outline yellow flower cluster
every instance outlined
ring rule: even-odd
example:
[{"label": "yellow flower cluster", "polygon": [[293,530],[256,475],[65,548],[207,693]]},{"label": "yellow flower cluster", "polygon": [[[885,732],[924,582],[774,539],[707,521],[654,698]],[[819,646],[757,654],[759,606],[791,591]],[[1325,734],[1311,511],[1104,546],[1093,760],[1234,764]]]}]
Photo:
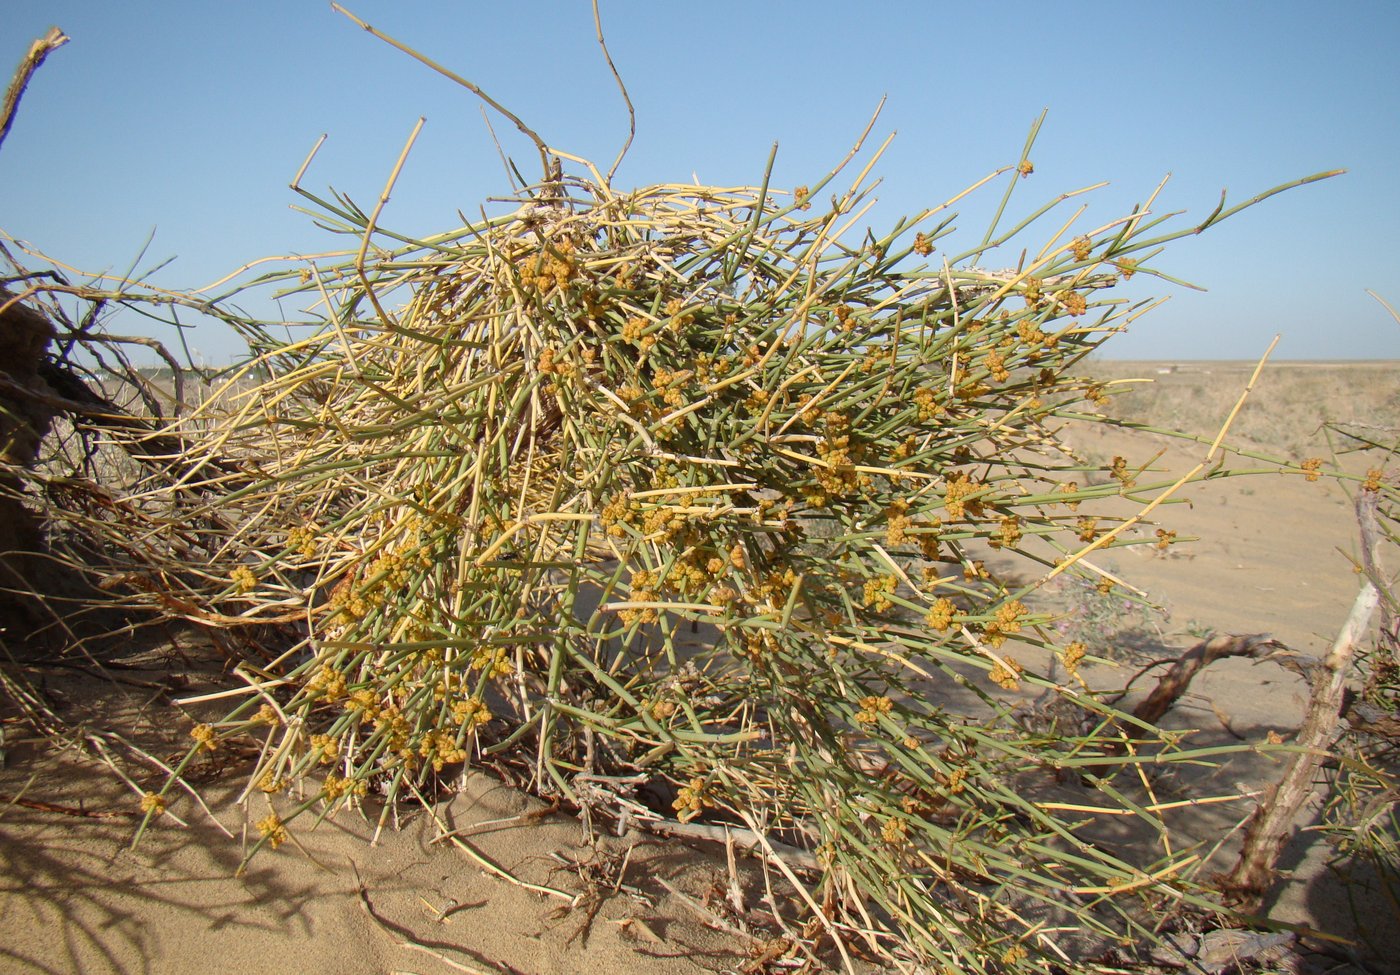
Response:
[{"label": "yellow flower cluster", "polygon": [[574,363],[558,360],[558,351],[552,346],[545,346],[540,352],[536,361],[536,368],[541,374],[550,375],[556,375],[562,378],[566,378],[572,375],[578,370]]},{"label": "yellow flower cluster", "polygon": [[886,510],[886,541],[888,546],[893,547],[903,544],[907,538],[908,529],[913,526],[913,519],[907,515],[909,504],[901,499],[896,499]]},{"label": "yellow flower cluster", "polygon": [[729,549],[729,565],[733,566],[741,572],[749,567],[749,555],[740,543],[735,541],[734,548]]},{"label": "yellow flower cluster", "polygon": [[777,526],[781,530],[787,529],[793,503],[790,498],[775,499],[771,498],[762,498],[757,501],[752,518],[753,524],[762,525],[770,518],[777,522]]},{"label": "yellow flower cluster", "polygon": [[[1042,347],[1053,350],[1058,344],[1058,338],[1043,331],[1032,319],[1023,318],[1016,325],[1017,334],[1021,341],[1035,351]],[[1042,370],[1040,381],[1046,384],[1051,384],[1054,380],[1054,374],[1048,370]],[[1039,352],[1033,352],[1031,358],[1037,357]]]},{"label": "yellow flower cluster", "polygon": [[881,829],[881,838],[888,845],[894,847],[902,847],[908,842],[908,826],[906,821],[895,817],[891,817],[885,821]]},{"label": "yellow flower cluster", "polygon": [[316,530],[314,526],[308,525],[293,528],[288,532],[287,545],[289,550],[309,559],[316,555]]},{"label": "yellow flower cluster", "polygon": [[270,812],[268,816],[256,823],[256,827],[260,834],[267,839],[268,845],[275,850],[290,837],[288,832],[280,817],[275,813]]},{"label": "yellow flower cluster", "polygon": [[764,602],[769,607],[775,609],[785,606],[790,598],[793,589],[798,583],[798,575],[791,567],[780,571],[774,571],[766,574],[752,587],[751,596],[755,602]]},{"label": "yellow flower cluster", "polygon": [[477,697],[469,697],[453,705],[452,711],[455,718],[462,724],[472,727],[483,725],[491,720],[492,714],[484,701]]},{"label": "yellow flower cluster", "polygon": [[1010,372],[1006,365],[1005,359],[997,350],[993,349],[986,354],[985,363],[992,378],[998,382],[1005,382],[1010,376]]},{"label": "yellow flower cluster", "polygon": [[369,578],[381,577],[381,586],[393,590],[406,588],[410,581],[413,567],[428,568],[432,563],[426,551],[420,548],[417,552],[408,551],[408,546],[402,546],[394,550],[381,554],[370,567]]},{"label": "yellow flower cluster", "polygon": [[676,408],[686,405],[685,388],[694,375],[693,370],[669,370],[659,366],[653,373],[653,384],[656,389],[661,391],[663,401],[669,406]]},{"label": "yellow flower cluster", "polygon": [[916,234],[913,246],[914,252],[920,256],[928,256],[934,249],[933,245],[926,233],[920,232]]},{"label": "yellow flower cluster", "polygon": [[877,369],[882,368],[889,362],[888,354],[876,349],[871,349],[860,359],[859,368],[863,374],[868,375],[874,373]]},{"label": "yellow flower cluster", "polygon": [[635,316],[628,319],[624,324],[620,334],[623,340],[636,346],[644,353],[654,347],[657,341],[656,336],[645,334],[647,329],[652,323],[644,317]]},{"label": "yellow flower cluster", "polygon": [[1128,469],[1126,459],[1120,456],[1115,456],[1112,460],[1110,470],[1111,477],[1119,481],[1126,487],[1131,486],[1134,481],[1134,478]]},{"label": "yellow flower cluster", "polygon": [[1021,527],[1021,519],[1015,515],[1006,515],[1001,517],[999,521],[998,534],[988,540],[988,545],[996,550],[1004,547],[1013,548],[1018,544],[1023,535]]},{"label": "yellow flower cluster", "polygon": [[524,287],[546,292],[555,287],[565,289],[577,275],[576,245],[568,238],[549,243],[540,251],[528,256],[517,266],[521,283]]},{"label": "yellow flower cluster", "polygon": [[[911,434],[903,441],[892,449],[890,455],[890,463],[893,464],[911,457],[918,447],[918,441],[916,436]],[[899,483],[904,479],[897,475],[891,475],[891,483]]]},{"label": "yellow flower cluster", "polygon": [[727,356],[715,357],[706,353],[701,353],[695,356],[694,365],[696,380],[703,385],[707,385],[728,375],[732,369],[733,361],[731,357]]},{"label": "yellow flower cluster", "polygon": [[405,759],[415,755],[409,746],[410,725],[398,705],[388,704],[377,709],[374,719],[375,731],[387,737],[389,748]]},{"label": "yellow flower cluster", "polygon": [[[648,603],[660,601],[661,596],[656,587],[660,582],[658,574],[650,570],[640,570],[633,573],[630,585],[629,601]],[[618,611],[618,617],[626,624],[655,622],[658,617],[656,609],[652,607],[637,609],[623,609]]]},{"label": "yellow flower cluster", "polygon": [[667,326],[672,332],[679,332],[695,321],[696,315],[694,311],[685,311],[685,305],[683,300],[677,297],[672,299],[666,304],[665,311],[669,318]]},{"label": "yellow flower cluster", "polygon": [[430,762],[435,772],[441,772],[446,765],[452,765],[466,762],[469,753],[457,742],[453,734],[443,729],[437,729],[424,735],[419,744],[419,756]]},{"label": "yellow flower cluster", "polygon": [[[416,524],[411,521],[404,524],[407,536],[402,543],[380,554],[367,568],[363,567],[342,579],[332,591],[329,603],[333,611],[332,622],[338,625],[348,625],[387,605],[392,594],[408,587],[415,570],[426,570],[433,565],[433,557],[429,548],[422,544]],[[357,584],[357,576],[364,581]]]},{"label": "yellow flower cluster", "polygon": [[1010,947],[1002,954],[1001,958],[1002,964],[1009,968],[1024,960],[1029,957],[1028,950],[1022,945],[1018,944]]},{"label": "yellow flower cluster", "polygon": [[676,798],[673,802],[673,809],[679,813],[679,821],[686,822],[698,815],[711,801],[705,779],[701,777],[694,777],[689,781],[688,785],[681,787]]},{"label": "yellow flower cluster", "polygon": [[1011,658],[1004,658],[1004,662],[999,662],[988,674],[989,680],[1006,690],[1011,691],[1018,689],[1019,685],[1018,680],[1023,671],[1021,665]]},{"label": "yellow flower cluster", "polygon": [[1323,462],[1322,458],[1315,457],[1305,459],[1301,462],[1300,467],[1305,473],[1306,477],[1309,482],[1314,482],[1320,479]]},{"label": "yellow flower cluster", "polygon": [[218,743],[214,727],[207,723],[199,723],[190,732],[191,738],[195,741],[197,750],[213,752],[217,749]]},{"label": "yellow flower cluster", "polygon": [[920,551],[923,557],[930,560],[937,560],[940,556],[940,546],[941,519],[934,517],[931,522],[922,523],[917,527],[924,529],[917,535]]},{"label": "yellow flower cluster", "polygon": [[239,566],[231,572],[230,577],[238,594],[245,594],[255,589],[258,583],[257,579],[251,569],[246,566]]},{"label": "yellow flower cluster", "polygon": [[348,625],[366,616],[371,611],[371,606],[358,592],[351,577],[346,577],[337,584],[332,591],[329,603],[332,613],[332,625]]},{"label": "yellow flower cluster", "polygon": [[1062,662],[1067,672],[1072,676],[1077,674],[1079,665],[1085,656],[1087,651],[1085,644],[1076,640],[1064,647],[1061,656]]},{"label": "yellow flower cluster", "polygon": [[339,777],[333,774],[327,774],[322,786],[322,793],[328,801],[333,801],[346,796],[362,797],[368,794],[368,783],[362,779],[355,779],[351,777]]},{"label": "yellow flower cluster", "polygon": [[471,662],[471,670],[487,670],[490,678],[499,678],[509,676],[515,672],[514,664],[508,657],[505,647],[495,647],[483,646],[474,651]]},{"label": "yellow flower cluster", "polygon": [[1085,313],[1087,309],[1087,301],[1081,293],[1073,291],[1067,291],[1058,296],[1062,307],[1070,315],[1076,317]]},{"label": "yellow flower cluster", "polygon": [[1074,239],[1071,243],[1071,251],[1076,262],[1083,262],[1088,258],[1091,252],[1092,246],[1091,240],[1086,236],[1081,236]]},{"label": "yellow flower cluster", "polygon": [[743,635],[744,645],[743,652],[752,660],[756,662],[766,653],[774,653],[779,646],[772,630],[767,628],[757,629],[745,629]]},{"label": "yellow flower cluster", "polygon": [[164,797],[156,793],[148,791],[142,795],[140,802],[141,811],[145,814],[158,816],[164,813],[167,806],[167,802]]},{"label": "yellow flower cluster", "polygon": [[893,604],[890,598],[897,588],[898,580],[894,575],[886,575],[865,581],[863,596],[863,605],[868,608],[873,608],[878,612],[885,612],[892,608]]},{"label": "yellow flower cluster", "polygon": [[360,712],[369,720],[376,718],[379,711],[378,703],[373,692],[365,687],[358,690],[351,692],[346,702],[345,709],[350,712]]},{"label": "yellow flower cluster", "polygon": [[1027,277],[1024,282],[1023,289],[1023,296],[1028,309],[1037,309],[1043,301],[1042,282],[1036,277]]},{"label": "yellow flower cluster", "polygon": [[643,515],[642,524],[643,533],[652,541],[669,542],[676,538],[687,526],[687,519],[685,515],[666,507],[657,506],[649,510]]},{"label": "yellow flower cluster", "polygon": [[959,386],[954,392],[954,396],[958,399],[965,402],[972,402],[991,390],[986,384],[974,381],[970,381]]},{"label": "yellow flower cluster", "polygon": [[889,714],[892,710],[893,702],[888,696],[866,696],[859,701],[860,708],[854,716],[855,722],[867,726],[872,726],[876,724],[880,716]]},{"label": "yellow flower cluster", "polygon": [[341,752],[341,744],[339,739],[323,734],[311,735],[310,743],[312,751],[318,755],[318,759],[321,764],[333,764],[339,759]]},{"label": "yellow flower cluster", "polygon": [[333,703],[348,695],[348,688],[345,675],[329,665],[323,665],[319,671],[306,683],[306,689],[310,694],[319,696],[329,703]]},{"label": "yellow flower cluster", "polygon": [[616,495],[605,504],[600,514],[600,520],[609,535],[619,538],[626,536],[625,525],[631,524],[634,517],[634,509],[629,495],[624,492]]},{"label": "yellow flower cluster", "polygon": [[987,643],[994,647],[999,647],[1005,642],[1007,635],[1019,632],[1022,628],[1021,617],[1026,614],[1026,607],[1017,599],[1004,604],[998,609],[995,619],[984,626],[983,636]]},{"label": "yellow flower cluster", "polygon": [[928,387],[921,387],[913,393],[913,399],[918,412],[918,418],[920,422],[927,422],[936,418],[945,411],[943,405],[938,402],[936,392]]},{"label": "yellow flower cluster", "polygon": [[858,483],[857,473],[854,468],[856,459],[850,431],[850,420],[840,413],[827,413],[824,418],[826,430],[823,439],[817,443],[817,454],[826,464],[814,469],[814,476],[822,492],[831,497],[846,497],[855,491]]},{"label": "yellow flower cluster", "polygon": [[946,631],[950,626],[956,612],[956,606],[951,600],[945,597],[940,597],[933,604],[925,616],[925,622],[932,628],[940,632]]},{"label": "yellow flower cluster", "polygon": [[714,603],[722,606],[726,606],[738,599],[738,592],[731,587],[726,585],[722,585],[714,588],[709,595],[710,600]]},{"label": "yellow flower cluster", "polygon": [[752,414],[761,414],[769,401],[771,395],[768,390],[760,387],[753,389],[744,401],[744,406],[747,411]]},{"label": "yellow flower cluster", "polygon": [[946,485],[944,506],[949,518],[959,520],[969,514],[974,517],[981,516],[983,507],[979,499],[969,497],[982,489],[982,484],[964,473],[960,472],[948,480]]}]

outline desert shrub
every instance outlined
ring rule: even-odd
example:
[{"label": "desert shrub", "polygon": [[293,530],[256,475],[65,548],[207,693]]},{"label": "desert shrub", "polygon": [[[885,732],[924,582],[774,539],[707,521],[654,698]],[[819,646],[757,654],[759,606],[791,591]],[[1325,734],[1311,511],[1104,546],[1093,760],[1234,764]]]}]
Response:
[{"label": "desert shrub", "polygon": [[[601,804],[589,776],[648,772],[675,783],[674,810],[769,829],[817,852],[842,920],[870,930],[873,944],[969,971],[1044,967],[1057,955],[1034,918],[1058,910],[1105,936],[1134,930],[1144,898],[1193,897],[1176,876],[1185,859],[1136,864],[1043,801],[1054,775],[1083,768],[1113,814],[1140,808],[1110,784],[1127,733],[1167,762],[1193,755],[1127,723],[1085,689],[1036,676],[1051,654],[1073,679],[1085,648],[1061,643],[1024,600],[1061,569],[1094,575],[1080,553],[1124,521],[1093,514],[1096,500],[1160,492],[1120,457],[1096,473],[1055,437],[1055,423],[1099,418],[1100,385],[1071,371],[1135,310],[1111,289],[1165,238],[1139,217],[1048,245],[1020,271],[989,274],[974,263],[1014,235],[993,232],[970,252],[928,261],[954,227],[938,209],[848,244],[846,225],[862,203],[861,183],[815,207],[836,172],[795,191],[657,186],[620,194],[594,173],[562,175],[525,193],[517,212],[365,259],[302,267],[284,294],[321,297],[322,325],[288,342],[257,334],[264,381],[247,390],[235,383],[205,408],[223,412],[200,436],[221,457],[238,456],[243,478],[198,514],[229,527],[198,588],[211,619],[305,618],[306,639],[267,665],[244,668],[249,694],[224,720],[198,726],[196,754],[250,733],[263,742],[254,779],[269,803],[256,824],[274,846],[296,818],[383,794],[392,802],[469,763],[512,759],[529,768],[534,789],[579,804]],[[1021,686],[1054,688],[1096,715],[1079,734],[1033,735],[1008,716]],[[1037,576],[1013,587],[984,566],[989,551],[1019,557]],[[346,232],[371,240],[370,221],[344,203],[320,201]],[[971,712],[944,706],[946,687],[972,695]]]},{"label": "desert shrub", "polygon": [[[1140,210],[1082,234],[1059,229],[1008,272],[980,267],[993,254],[1021,252],[1029,229],[1066,199],[1059,197],[1007,230],[1001,223],[1014,187],[1031,174],[1030,146],[998,175],[1007,184],[995,222],[973,246],[945,254],[956,230],[950,202],[880,231],[857,231],[875,159],[842,191],[836,170],[796,190],[663,185],[621,192],[587,163],[546,153],[545,181],[520,193],[518,209],[422,241],[389,232],[344,197],[308,197],[322,222],[351,240],[343,259],[311,259],[263,278],[255,287],[313,306],[311,323],[258,322],[234,310],[239,294],[191,303],[246,335],[252,358],[163,432],[180,446],[179,462],[87,528],[114,540],[104,586],[133,604],[221,629],[261,627],[263,651],[240,662],[227,715],[198,725],[183,765],[251,736],[260,749],[248,792],[261,848],[333,810],[423,797],[466,765],[515,767],[534,790],[602,815],[622,815],[621,795],[599,785],[650,776],[672,784],[671,813],[735,823],[810,850],[823,878],[815,923],[875,951],[962,971],[1043,971],[1061,962],[1072,939],[1149,940],[1163,903],[1213,906],[1187,879],[1193,858],[1165,841],[1160,856],[1115,843],[1100,826],[1136,817],[1155,833],[1166,827],[1123,768],[1202,757],[1101,702],[1078,674],[1086,651],[1026,607],[1032,592],[1064,572],[1102,581],[1087,553],[1119,543],[1129,520],[1095,508],[1122,495],[1147,503],[1169,488],[1121,457],[1099,465],[1078,456],[1057,434],[1065,420],[1103,424],[1103,384],[1074,369],[1145,306],[1114,296],[1124,278],[1149,273],[1162,245],[1237,213],[1222,206],[1198,225],[1170,226]],[[1012,715],[1023,689],[1048,690],[1073,700],[1086,720],[1043,734]],[[1091,802],[1053,801],[1065,776],[1097,790]],[[145,797],[149,819],[174,801],[173,785]],[[990,554],[1018,560],[1015,579],[987,569]],[[1054,658],[1068,682],[1045,677]]]},{"label": "desert shrub", "polygon": [[1128,592],[1106,579],[1092,579],[1076,576],[1065,581],[1056,595],[1059,608],[1054,624],[1058,640],[1064,643],[1082,643],[1091,654],[1108,659],[1129,659],[1161,644],[1163,637],[1162,625],[1169,619],[1168,611],[1147,597]]}]

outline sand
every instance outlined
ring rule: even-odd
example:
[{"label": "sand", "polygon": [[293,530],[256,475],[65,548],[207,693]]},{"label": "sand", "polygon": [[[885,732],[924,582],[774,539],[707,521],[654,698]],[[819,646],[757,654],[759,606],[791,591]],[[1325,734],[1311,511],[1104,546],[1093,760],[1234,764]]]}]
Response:
[{"label": "sand", "polygon": [[[123,769],[154,770],[135,750],[165,761],[181,752],[183,728],[163,702],[215,686],[222,658],[215,647],[168,634],[125,658],[116,683],[79,668],[30,670],[67,720],[89,730],[86,752],[54,749],[7,712],[0,791],[0,971],[22,973],[340,972],[665,973],[786,970],[753,962],[780,931],[765,920],[766,879],[760,864],[742,859],[738,879],[744,911],[728,903],[729,873],[722,847],[637,833],[592,836],[576,818],[549,810],[483,770],[435,812],[461,842],[440,841],[441,825],[421,807],[406,804],[375,840],[375,822],[344,814],[255,859],[239,874],[248,824],[234,802],[247,756],[226,756],[230,769],[200,772],[211,815],[182,803],[187,829],[166,819],[131,850],[137,795],[99,757],[105,752]],[[1116,647],[1120,681],[1154,657],[1174,657],[1206,632],[1270,635],[1294,650],[1319,656],[1333,639],[1356,594],[1356,525],[1347,495],[1331,481],[1267,474],[1194,485],[1156,521],[1190,543],[1105,554],[1102,564],[1148,594],[1169,614],[1123,615],[1121,631],[1100,634]],[[1305,828],[1285,852],[1285,872],[1267,905],[1275,918],[1355,940],[1359,950],[1400,951],[1400,911],[1354,877],[1349,888],[1330,873],[1325,837]],[[1202,740],[1251,741],[1296,730],[1307,699],[1303,680],[1275,663],[1226,660],[1203,672],[1167,723],[1199,729]],[[1159,409],[1177,395],[1178,422],[1206,427],[1223,417],[1245,371],[1194,364],[1136,368],[1162,381]],[[1205,453],[1147,435],[1097,430],[1072,434],[1076,447],[1099,457],[1124,456],[1135,465],[1166,449],[1155,466],[1183,472]],[[1266,447],[1295,453],[1313,443],[1315,394],[1303,393],[1291,407],[1263,405],[1240,424]],[[1355,365],[1339,372],[1335,406],[1378,416],[1361,394],[1394,398],[1393,372]],[[1180,822],[1206,839],[1227,838],[1211,868],[1225,870],[1232,862],[1231,832],[1252,808],[1245,802],[1184,814]],[[1219,789],[1259,790],[1279,773],[1276,763],[1251,754],[1227,762],[1210,780]],[[1317,383],[1318,375],[1295,365],[1268,375],[1275,388]],[[1347,897],[1366,904],[1359,933]],[[1312,826],[1315,807],[1304,810],[1299,826]],[[1201,388],[1216,390],[1214,402],[1202,402]]]}]

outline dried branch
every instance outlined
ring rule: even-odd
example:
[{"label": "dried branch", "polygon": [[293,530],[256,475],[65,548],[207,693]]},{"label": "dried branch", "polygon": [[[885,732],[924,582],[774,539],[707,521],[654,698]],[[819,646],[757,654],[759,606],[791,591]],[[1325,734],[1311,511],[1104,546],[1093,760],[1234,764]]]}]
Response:
[{"label": "dried branch", "polygon": [[813,874],[820,874],[821,865],[816,855],[809,851],[771,839],[766,841],[751,829],[737,826],[679,822],[668,820],[637,821],[639,826],[652,833],[689,840],[724,843],[732,843],[745,851],[769,860],[782,859],[792,870]]},{"label": "dried branch", "polygon": [[[1341,716],[1347,675],[1358,643],[1369,624],[1380,597],[1372,571],[1364,571],[1356,600],[1334,643],[1315,674],[1310,706],[1296,740],[1298,749],[1280,781],[1266,795],[1247,826],[1241,854],[1227,881],[1245,910],[1257,911],[1276,873],[1276,865],[1284,843],[1292,833],[1297,812],[1313,791],[1313,775],[1331,746]],[[1375,564],[1375,552],[1379,537],[1376,492],[1363,490],[1357,496],[1356,507],[1360,528],[1363,568],[1370,570]]]},{"label": "dried branch", "polygon": [[1134,708],[1133,716],[1144,722],[1155,725],[1186,691],[1196,674],[1210,664],[1222,658],[1238,656],[1257,658],[1265,656],[1272,651],[1285,649],[1282,644],[1261,635],[1242,636],[1218,635],[1198,643],[1185,652],[1160,679],[1153,691]]},{"label": "dried branch", "polygon": [[11,128],[20,101],[31,78],[50,53],[70,40],[57,26],[50,28],[46,35],[34,41],[18,67],[6,92],[3,105],[0,109],[0,145],[2,145]]}]

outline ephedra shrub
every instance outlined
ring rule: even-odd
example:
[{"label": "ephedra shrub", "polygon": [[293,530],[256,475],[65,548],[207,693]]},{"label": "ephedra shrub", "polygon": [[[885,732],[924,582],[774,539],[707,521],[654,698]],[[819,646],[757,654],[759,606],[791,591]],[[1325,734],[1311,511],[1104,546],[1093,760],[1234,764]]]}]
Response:
[{"label": "ephedra shrub", "polygon": [[[198,725],[182,772],[201,755],[250,736],[260,748],[247,799],[261,849],[345,806],[387,813],[400,800],[438,796],[461,770],[487,763],[519,769],[535,791],[604,817],[642,810],[624,791],[646,776],[672,785],[670,814],[728,822],[806,849],[821,875],[816,931],[950,971],[1043,971],[1064,961],[1075,937],[1124,942],[1149,935],[1163,904],[1211,904],[1186,881],[1191,860],[1168,842],[1156,853],[1113,846],[1095,825],[1134,816],[1160,833],[1161,816],[1133,798],[1140,755],[1161,763],[1200,757],[1101,702],[1078,675],[1085,647],[1061,644],[1031,595],[1062,571],[1105,584],[1085,550],[1128,542],[1098,503],[1125,495],[1147,502],[1169,486],[1120,458],[1098,466],[1077,455],[1059,433],[1066,421],[1102,423],[1103,383],[1075,377],[1074,367],[1141,308],[1114,294],[1143,256],[1244,208],[1219,209],[1201,224],[1170,228],[1141,211],[1088,232],[1055,234],[1011,272],[981,270],[998,253],[1021,253],[1028,230],[1054,203],[1004,232],[998,225],[1014,186],[1032,171],[1025,155],[997,175],[1008,183],[995,224],[970,251],[944,253],[955,226],[947,203],[877,232],[859,229],[870,165],[844,190],[837,171],[796,190],[665,185],[621,192],[589,165],[556,157],[513,212],[422,241],[387,233],[346,200],[309,198],[352,241],[342,260],[308,260],[255,285],[316,306],[316,320],[291,331],[198,301],[247,336],[253,358],[214,395],[169,428],[186,450],[165,488],[142,484],[141,511],[163,496],[163,517],[142,516],[139,547],[119,503],[88,527],[120,539],[105,588],[158,611],[226,629],[268,622],[261,647],[291,632],[275,650],[240,663],[227,717]],[[1037,731],[1012,712],[1030,690],[1069,697],[1085,720]],[[1056,804],[1046,797],[1066,776],[1094,791],[1089,801]],[[172,785],[144,802],[152,819],[179,795]],[[987,568],[992,558],[1018,562],[1012,577]]]}]

